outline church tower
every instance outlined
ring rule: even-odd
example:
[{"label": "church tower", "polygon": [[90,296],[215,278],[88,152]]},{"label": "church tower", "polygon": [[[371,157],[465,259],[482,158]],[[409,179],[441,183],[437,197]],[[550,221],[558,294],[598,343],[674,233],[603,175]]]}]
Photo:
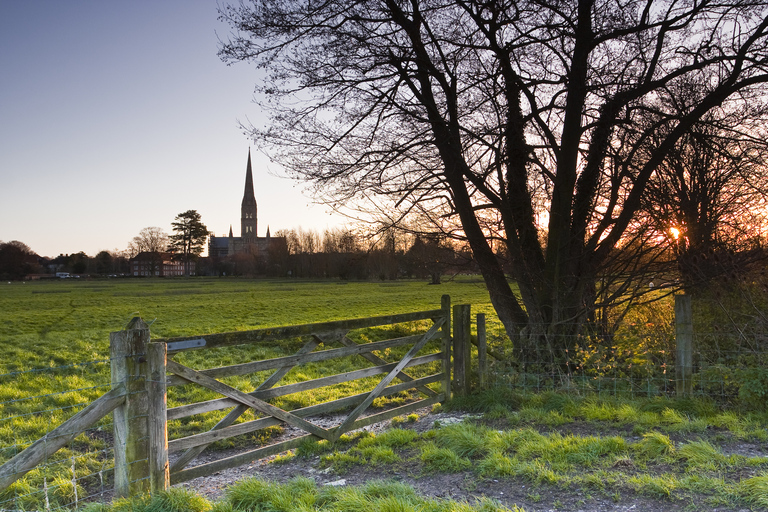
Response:
[{"label": "church tower", "polygon": [[241,207],[241,237],[243,242],[247,244],[255,242],[257,235],[257,206],[254,193],[250,150],[249,148],[246,174],[245,189]]}]

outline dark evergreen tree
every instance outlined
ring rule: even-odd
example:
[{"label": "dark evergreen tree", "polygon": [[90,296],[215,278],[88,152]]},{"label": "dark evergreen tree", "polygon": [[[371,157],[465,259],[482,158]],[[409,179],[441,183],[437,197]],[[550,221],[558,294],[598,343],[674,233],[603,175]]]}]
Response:
[{"label": "dark evergreen tree", "polygon": [[209,233],[207,227],[202,223],[200,214],[195,210],[188,210],[177,215],[172,225],[174,233],[169,237],[170,241],[169,246],[170,251],[178,255],[184,261],[185,269],[185,276],[190,276],[190,264],[203,250]]}]

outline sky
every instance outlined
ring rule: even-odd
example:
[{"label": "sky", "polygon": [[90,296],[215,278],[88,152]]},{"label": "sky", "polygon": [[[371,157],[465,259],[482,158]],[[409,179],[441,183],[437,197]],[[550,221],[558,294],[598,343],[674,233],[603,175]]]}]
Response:
[{"label": "sky", "polygon": [[[217,57],[218,41],[228,37],[230,29],[218,19],[216,0],[0,0],[0,241],[21,240],[42,257],[82,251],[92,256],[102,250],[124,250],[143,227],[158,226],[170,233],[175,215],[190,209],[197,210],[208,229],[220,236],[227,235],[231,224],[237,237],[247,158],[251,143],[240,123],[263,126],[268,118],[253,102],[257,71],[246,62],[228,66]],[[252,157],[258,214],[258,235],[299,227],[321,231],[343,224],[345,219],[312,202],[303,185],[279,176],[280,168],[254,149]]]}]

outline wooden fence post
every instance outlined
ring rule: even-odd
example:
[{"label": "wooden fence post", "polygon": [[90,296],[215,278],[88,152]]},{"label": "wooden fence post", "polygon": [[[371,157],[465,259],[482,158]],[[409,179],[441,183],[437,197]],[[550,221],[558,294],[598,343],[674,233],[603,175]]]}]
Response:
[{"label": "wooden fence post", "polygon": [[444,376],[442,385],[445,396],[445,400],[451,400],[451,310],[451,303],[450,296],[446,294],[441,297],[441,308],[445,317],[445,322],[442,327],[442,348],[443,354],[442,369]]},{"label": "wooden fence post", "polygon": [[167,490],[170,485],[170,474],[168,454],[167,415],[167,345],[163,343],[149,343],[148,352],[149,373],[147,380],[147,387],[149,403],[148,407],[149,439],[149,465],[150,487],[153,494],[159,491]]},{"label": "wooden fence post", "polygon": [[465,395],[469,393],[470,364],[471,330],[471,306],[467,304],[455,305],[453,308],[453,335],[454,386],[457,395]]},{"label": "wooden fence post", "polygon": [[693,343],[692,304],[690,295],[675,295],[676,350],[675,377],[676,375],[676,392],[677,396],[689,396],[692,392],[692,381],[693,365],[692,361]]},{"label": "wooden fence post", "polygon": [[121,498],[139,494],[150,490],[148,460],[148,400],[145,384],[147,347],[150,337],[149,327],[139,317],[135,317],[129,323],[125,331],[110,332],[111,381],[114,388],[124,383],[126,390],[125,402],[113,411],[114,428],[115,494]]},{"label": "wooden fence post", "polygon": [[478,366],[479,386],[482,390],[487,386],[487,345],[485,317],[485,313],[478,313],[476,316],[477,344],[478,350]]}]

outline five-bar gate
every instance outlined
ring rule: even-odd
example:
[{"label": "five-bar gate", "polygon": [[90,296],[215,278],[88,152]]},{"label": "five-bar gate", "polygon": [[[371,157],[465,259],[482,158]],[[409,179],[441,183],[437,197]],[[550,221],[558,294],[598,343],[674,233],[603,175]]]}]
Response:
[{"label": "five-bar gate", "polygon": [[[344,433],[442,401],[450,394],[451,341],[450,332],[451,317],[450,298],[444,295],[440,309],[394,315],[285,327],[167,339],[151,339],[147,346],[147,359],[138,361],[147,376],[147,431],[132,432],[126,427],[125,467],[132,468],[122,474],[116,473],[117,494],[128,494],[148,476],[152,491],[298,447],[308,437],[335,441]],[[293,355],[204,370],[195,370],[174,360],[177,354],[190,350],[202,350],[235,345],[258,345],[273,346],[279,340],[302,338],[304,345]],[[226,458],[190,467],[190,463],[211,443],[281,424],[286,424],[303,430],[303,435]],[[381,375],[374,387],[366,392],[293,410],[285,410],[269,403],[270,399]],[[366,366],[353,371],[289,384],[278,385],[289,371],[303,364],[357,356],[368,362]],[[348,336],[350,330],[428,320],[422,332],[407,336],[367,343],[357,343]],[[169,440],[167,422],[227,408],[229,412],[210,431]],[[222,398],[167,408],[167,388],[174,386],[192,384],[202,386],[218,394]],[[409,390],[418,390],[418,397],[409,403],[381,412],[365,415],[375,399]],[[244,392],[221,381],[226,377],[246,375],[266,371],[272,372],[254,391]],[[338,425],[331,428],[322,427],[312,422],[311,417],[344,410]],[[437,362],[440,369],[433,374],[413,378],[408,369]],[[389,361],[378,355],[398,347],[408,348],[406,354],[398,361]],[[132,443],[146,434],[149,440],[147,454]],[[258,417],[249,421],[235,423],[247,410],[254,410]],[[140,410],[125,413],[130,417],[141,416]]]}]

